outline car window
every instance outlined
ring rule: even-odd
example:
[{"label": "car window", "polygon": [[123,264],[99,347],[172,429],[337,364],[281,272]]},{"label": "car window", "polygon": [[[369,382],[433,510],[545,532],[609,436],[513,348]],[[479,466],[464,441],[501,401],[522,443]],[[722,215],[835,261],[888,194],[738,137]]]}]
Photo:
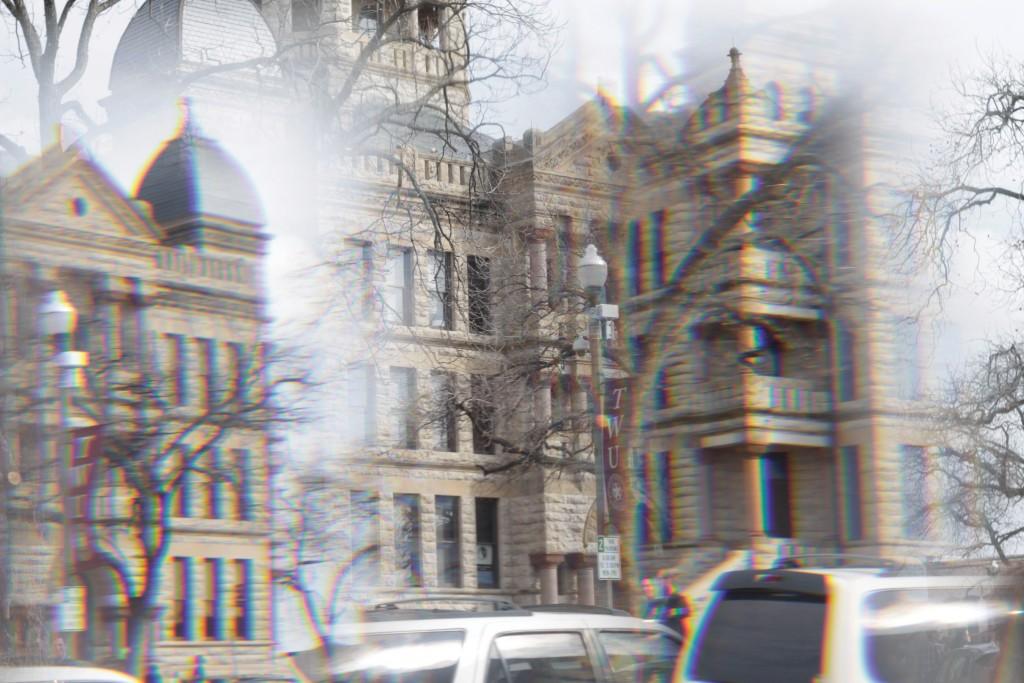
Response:
[{"label": "car window", "polygon": [[1021,679],[1024,672],[1020,620],[1017,611],[1008,603],[993,599],[986,599],[967,589],[942,589],[938,590],[893,590],[879,591],[866,596],[861,618],[865,634],[865,663],[872,678],[882,683],[915,683],[920,680],[941,683],[986,683]]},{"label": "car window", "polygon": [[460,630],[443,631],[364,634],[356,641],[334,643],[331,661],[331,683],[452,683],[463,646],[464,632]]},{"label": "car window", "polygon": [[680,642],[663,633],[652,631],[600,631],[598,637],[607,657],[614,681],[624,683],[667,683],[671,678],[680,647]]},{"label": "car window", "polygon": [[554,683],[562,681],[583,682],[596,682],[595,673],[581,634],[575,632],[506,634],[496,638],[490,651],[486,683]]},{"label": "car window", "polygon": [[821,671],[826,605],[824,596],[784,591],[739,589],[724,592],[720,599],[714,603],[696,638],[688,667],[688,677],[703,681],[724,681],[731,683],[810,683]]}]

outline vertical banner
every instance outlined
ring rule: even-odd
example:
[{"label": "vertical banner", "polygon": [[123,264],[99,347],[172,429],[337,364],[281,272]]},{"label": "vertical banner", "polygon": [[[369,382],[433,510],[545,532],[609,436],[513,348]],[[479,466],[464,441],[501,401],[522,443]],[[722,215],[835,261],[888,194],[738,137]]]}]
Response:
[{"label": "vertical banner", "polygon": [[629,383],[627,379],[612,379],[605,382],[603,388],[603,413],[599,419],[603,432],[603,465],[606,498],[608,506],[608,524],[615,529],[615,534],[622,534],[630,523],[630,479],[629,445],[624,434],[628,431],[628,423],[630,408]]}]

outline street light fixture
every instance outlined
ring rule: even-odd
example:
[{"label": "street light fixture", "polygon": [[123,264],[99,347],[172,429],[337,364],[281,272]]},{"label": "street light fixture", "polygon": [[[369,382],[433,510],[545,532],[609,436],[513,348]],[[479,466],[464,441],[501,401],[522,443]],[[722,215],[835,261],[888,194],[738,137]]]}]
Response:
[{"label": "street light fixture", "polygon": [[[71,341],[78,319],[77,311],[69,301],[65,292],[56,289],[48,294],[39,308],[39,325],[41,334],[48,339],[54,339],[56,350],[54,361],[60,372],[58,384],[59,398],[59,416],[58,429],[61,447],[60,470],[64,532],[63,551],[65,589],[62,593],[62,611],[69,609],[68,601],[72,593],[84,602],[84,597],[72,589],[71,585],[75,572],[73,520],[71,500],[73,456],[73,446],[69,422],[71,391],[81,386],[81,371],[88,363],[88,352],[71,350]],[[62,613],[62,622],[60,626],[69,631],[82,629],[82,624],[69,624],[65,622],[67,615]],[[75,610],[82,610],[84,605],[75,605]]]},{"label": "street light fixture", "polygon": [[[603,346],[606,322],[618,319],[618,306],[604,303],[608,264],[598,253],[595,245],[588,244],[578,265],[579,284],[586,291],[590,307],[587,311],[590,322],[589,342],[591,358],[591,385],[594,414],[592,440],[593,444],[597,493],[597,536],[602,537],[606,531],[608,503],[605,479],[605,453],[603,428],[600,417],[604,414],[602,384]],[[611,580],[599,581],[598,585],[603,587],[598,603],[611,607],[613,603]],[[573,342],[573,350],[584,348],[582,337]]]}]

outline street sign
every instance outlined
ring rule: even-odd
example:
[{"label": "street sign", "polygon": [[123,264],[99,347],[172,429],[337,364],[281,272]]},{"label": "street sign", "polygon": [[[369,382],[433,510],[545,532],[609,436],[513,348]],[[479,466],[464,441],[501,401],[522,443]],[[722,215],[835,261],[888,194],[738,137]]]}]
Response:
[{"label": "street sign", "polygon": [[620,538],[617,536],[598,536],[598,543],[597,561],[598,567],[598,580],[621,580],[621,569]]},{"label": "street sign", "polygon": [[66,586],[61,588],[58,615],[58,631],[65,632],[86,630],[86,601],[85,586]]}]

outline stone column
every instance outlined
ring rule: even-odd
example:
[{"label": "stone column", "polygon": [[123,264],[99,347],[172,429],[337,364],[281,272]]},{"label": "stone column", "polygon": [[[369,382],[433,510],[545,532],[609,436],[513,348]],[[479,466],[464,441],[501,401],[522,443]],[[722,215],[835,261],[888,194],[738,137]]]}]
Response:
[{"label": "stone column", "polygon": [[596,605],[595,578],[595,572],[596,558],[592,555],[588,555],[584,553],[568,553],[567,558],[568,566],[576,572],[577,581],[578,603],[584,605]]},{"label": "stone column", "polygon": [[529,238],[528,249],[530,284],[532,295],[533,305],[538,305],[547,300],[548,294],[547,251],[546,241],[541,234]]},{"label": "stone column", "polygon": [[541,586],[540,604],[555,604],[558,600],[558,592],[557,569],[564,559],[564,555],[557,553],[535,553],[530,556],[531,563],[540,580]]}]

